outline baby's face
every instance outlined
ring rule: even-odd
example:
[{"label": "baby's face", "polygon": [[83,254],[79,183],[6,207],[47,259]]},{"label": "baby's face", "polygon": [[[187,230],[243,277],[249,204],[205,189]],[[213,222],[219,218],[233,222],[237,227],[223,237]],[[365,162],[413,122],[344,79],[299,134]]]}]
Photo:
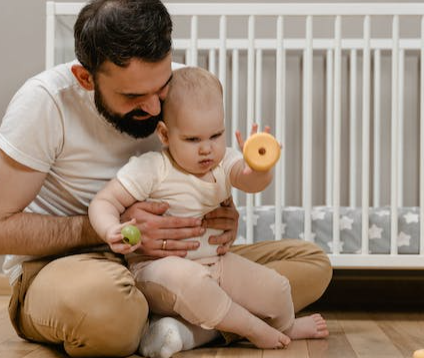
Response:
[{"label": "baby's face", "polygon": [[176,112],[176,116],[168,125],[168,144],[169,150],[176,163],[186,171],[197,176],[202,176],[215,167],[220,163],[224,156],[226,148],[224,115],[222,103],[217,103],[204,106],[197,106],[191,105],[187,106],[183,106]]}]

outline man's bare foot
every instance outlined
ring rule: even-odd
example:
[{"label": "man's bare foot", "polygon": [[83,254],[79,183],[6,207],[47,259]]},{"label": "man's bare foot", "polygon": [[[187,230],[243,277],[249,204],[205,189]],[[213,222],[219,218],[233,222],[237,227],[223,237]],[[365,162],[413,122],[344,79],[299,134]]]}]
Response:
[{"label": "man's bare foot", "polygon": [[296,340],[296,339],[319,338],[326,338],[329,334],[325,319],[319,314],[311,314],[313,315],[297,318],[296,318],[292,327],[283,332],[292,339]]}]

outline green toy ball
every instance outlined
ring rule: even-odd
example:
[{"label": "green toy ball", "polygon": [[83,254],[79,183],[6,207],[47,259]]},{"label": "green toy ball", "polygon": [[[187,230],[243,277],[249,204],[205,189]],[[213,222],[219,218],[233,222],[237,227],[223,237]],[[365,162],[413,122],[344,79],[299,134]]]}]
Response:
[{"label": "green toy ball", "polygon": [[123,236],[123,241],[128,244],[133,245],[139,243],[141,239],[141,235],[140,231],[136,226],[132,225],[126,225],[126,226],[122,228],[121,233]]}]

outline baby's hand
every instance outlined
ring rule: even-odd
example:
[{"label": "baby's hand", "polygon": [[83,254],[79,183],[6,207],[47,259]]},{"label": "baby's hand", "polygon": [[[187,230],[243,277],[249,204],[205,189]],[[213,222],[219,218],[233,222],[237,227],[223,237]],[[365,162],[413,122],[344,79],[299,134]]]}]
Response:
[{"label": "baby's hand", "polygon": [[249,174],[253,171],[266,172],[270,170],[275,164],[278,159],[279,159],[281,146],[270,133],[270,127],[266,126],[263,133],[257,134],[258,126],[255,122],[251,130],[250,136],[245,142],[240,132],[241,131],[236,131],[236,136],[240,149],[243,153],[245,161],[245,167],[242,174]]},{"label": "baby's hand", "polygon": [[128,254],[140,248],[141,244],[141,239],[137,244],[132,245],[126,241],[124,241],[124,237],[121,231],[125,227],[129,225],[135,225],[136,221],[137,220],[133,219],[129,221],[118,225],[113,225],[109,227],[106,233],[106,241],[109,246],[113,252],[121,254]]}]

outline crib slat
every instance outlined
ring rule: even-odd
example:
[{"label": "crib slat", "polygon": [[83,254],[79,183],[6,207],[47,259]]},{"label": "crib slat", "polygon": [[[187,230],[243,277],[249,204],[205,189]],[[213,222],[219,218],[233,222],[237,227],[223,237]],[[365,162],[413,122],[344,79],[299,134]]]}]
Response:
[{"label": "crib slat", "polygon": [[420,160],[420,182],[419,186],[420,194],[420,254],[424,256],[424,16],[422,16],[421,21],[421,40],[420,63],[420,154],[419,156]]},{"label": "crib slat", "polygon": [[247,99],[247,135],[251,134],[250,133],[251,127],[254,122],[254,108],[255,84],[254,79],[255,71],[255,50],[254,46],[255,26],[255,16],[249,16],[248,23],[248,34],[247,71]]},{"label": "crib slat", "polygon": [[350,90],[350,103],[349,107],[350,111],[349,119],[350,127],[349,131],[350,137],[350,157],[349,162],[350,166],[349,175],[349,203],[350,207],[354,208],[357,206],[356,199],[357,183],[356,178],[357,158],[356,160],[357,144],[357,123],[356,110],[357,96],[356,89],[357,91],[356,80],[358,75],[357,70],[357,50],[353,49],[350,52],[350,74],[349,78]]},{"label": "crib slat", "polygon": [[186,48],[185,53],[185,63],[186,65],[190,65],[190,57],[191,59],[190,49],[188,48]]},{"label": "crib slat", "polygon": [[341,16],[336,16],[334,26],[335,37],[334,64],[334,118],[333,141],[334,148],[333,149],[333,254],[340,254],[340,171],[341,125],[341,58],[342,54],[341,49],[341,34],[342,36],[341,20]]},{"label": "crib slat", "polygon": [[198,36],[198,18],[195,14],[191,19],[191,42],[190,51],[191,57],[189,62],[191,66],[197,66],[198,60],[198,50],[197,46]]},{"label": "crib slat", "polygon": [[208,69],[212,74],[216,75],[216,53],[215,49],[211,49],[209,50],[208,61]]},{"label": "crib slat", "polygon": [[[263,54],[261,48],[256,51],[256,68],[255,91],[255,115],[254,119],[258,124],[258,130],[260,131],[262,127],[262,92],[263,94],[262,85],[262,54]],[[262,206],[262,192],[260,192],[255,194],[255,206]]]},{"label": "crib slat", "polygon": [[332,197],[333,175],[332,176],[333,170],[333,86],[334,82],[333,75],[333,51],[329,49],[326,52],[326,105],[325,109],[326,117],[326,145],[325,143],[326,159],[325,165],[326,171],[325,177],[326,193],[326,206],[331,206],[333,201]]},{"label": "crib slat", "polygon": [[398,193],[398,207],[403,207],[403,190],[404,186],[403,181],[403,152],[404,124],[404,100],[404,50],[400,48],[399,53],[399,68],[398,72],[399,76],[398,83],[398,112],[398,120],[399,122],[398,127],[399,131],[398,136]]},{"label": "crib slat", "polygon": [[[276,37],[277,41],[276,56],[276,107],[275,128],[277,140],[284,145],[285,141],[285,83],[286,79],[285,72],[285,53],[283,49],[284,26],[283,17],[278,15],[277,22],[277,30]],[[284,173],[285,163],[285,151],[283,147],[280,159],[277,163],[275,171],[275,240],[279,240],[283,237],[282,228],[282,208],[285,204],[285,177]]]},{"label": "crib slat", "polygon": [[45,57],[46,55],[45,61],[45,65],[46,69],[54,67],[55,63],[55,23],[56,19],[55,16],[55,12],[56,8],[54,3],[50,1],[46,1],[46,40]]},{"label": "crib slat", "polygon": [[313,83],[312,79],[313,73],[313,50],[312,46],[313,32],[313,20],[312,16],[307,16],[306,21],[306,42],[304,66],[305,89],[304,96],[304,111],[303,134],[303,169],[303,195],[304,219],[304,239],[307,241],[312,241],[311,219],[312,203],[312,137],[313,125],[312,116],[313,94]]},{"label": "crib slat", "polygon": [[[239,70],[239,50],[233,50],[232,53],[232,99],[232,103],[231,108],[232,112],[231,121],[231,130],[232,128],[231,138],[232,148],[238,148],[238,144],[234,133],[236,129],[239,129]],[[232,193],[234,202],[236,206],[239,205],[239,193],[237,189],[233,188]]]},{"label": "crib slat", "polygon": [[[252,125],[254,121],[254,102],[255,92],[254,87],[255,53],[254,43],[255,29],[255,16],[249,16],[248,23],[248,52],[247,85],[247,130],[246,137],[249,136]],[[246,197],[247,225],[247,242],[252,244],[253,240],[253,194],[247,194]]]},{"label": "crib slat", "polygon": [[221,83],[223,88],[224,108],[224,113],[226,113],[226,69],[227,44],[227,19],[225,15],[220,17],[219,30],[219,37],[220,35],[219,42],[219,79]]},{"label": "crib slat", "polygon": [[263,53],[261,49],[256,50],[256,66],[255,95],[255,116],[254,120],[258,123],[260,130],[262,123],[262,91],[263,93],[262,86],[262,71],[263,67],[262,65]]},{"label": "crib slat", "polygon": [[381,50],[374,50],[374,70],[373,72],[374,78],[373,82],[374,86],[373,88],[374,92],[373,99],[374,97],[373,112],[374,122],[373,149],[374,153],[373,178],[373,207],[380,207],[380,189],[381,157],[381,139],[380,141],[381,135]]},{"label": "crib slat", "polygon": [[363,26],[364,38],[363,61],[363,85],[362,91],[363,95],[362,104],[362,246],[362,255],[369,255],[369,172],[370,144],[370,93],[370,66],[371,68],[370,52],[371,21],[369,16],[365,16]]},{"label": "crib slat", "polygon": [[399,112],[398,95],[399,75],[398,77],[399,65],[399,16],[393,16],[392,31],[392,39],[393,43],[392,52],[392,92],[391,125],[391,206],[391,242],[390,251],[391,255],[397,255],[398,221],[397,212],[398,206],[398,188],[397,184],[398,178],[398,145],[399,147],[398,138],[398,126],[399,122],[398,118]]}]

